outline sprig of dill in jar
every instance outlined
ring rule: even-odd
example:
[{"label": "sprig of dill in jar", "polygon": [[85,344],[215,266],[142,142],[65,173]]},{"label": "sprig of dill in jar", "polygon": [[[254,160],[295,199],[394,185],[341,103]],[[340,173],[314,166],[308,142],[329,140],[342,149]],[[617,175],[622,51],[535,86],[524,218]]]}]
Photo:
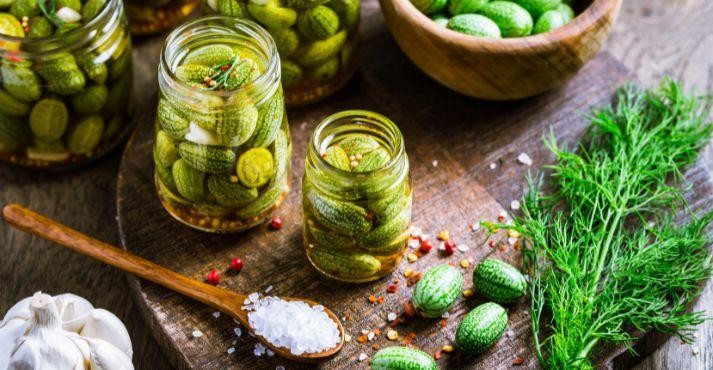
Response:
[{"label": "sprig of dill in jar", "polygon": [[63,27],[64,23],[57,14],[58,9],[57,8],[57,0],[41,0],[37,2],[37,4],[41,11],[47,18],[49,20],[57,27]]},{"label": "sprig of dill in jar", "polygon": [[704,312],[688,312],[687,308],[701,292],[701,283],[709,278],[713,272],[708,248],[712,238],[707,229],[713,217],[710,212],[698,217],[691,213],[678,187],[683,181],[682,170],[696,160],[699,151],[711,139],[710,98],[686,95],[675,81],[665,80],[658,89],[646,90],[629,85],[619,90],[614,106],[594,111],[586,138],[573,150],[560,146],[552,134],[546,143],[556,158],[548,176],[552,192],[543,195],[543,176],[529,181],[529,190],[524,198],[521,215],[512,226],[526,238],[524,265],[530,276],[531,320],[536,353],[543,367],[555,369],[590,369],[598,346],[604,343],[623,343],[630,349],[636,333],[652,330],[678,335],[683,341],[690,341],[692,330],[706,319]]}]

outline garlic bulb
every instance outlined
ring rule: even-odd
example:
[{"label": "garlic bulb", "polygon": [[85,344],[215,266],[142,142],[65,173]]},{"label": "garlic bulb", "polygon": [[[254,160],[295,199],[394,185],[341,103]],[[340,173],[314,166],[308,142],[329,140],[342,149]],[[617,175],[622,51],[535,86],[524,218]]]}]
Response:
[{"label": "garlic bulb", "polygon": [[9,310],[0,324],[0,369],[9,369],[90,370],[133,370],[131,341],[124,326],[118,318],[108,311],[94,308],[89,302],[82,298],[71,294],[65,294],[54,297],[37,291],[34,296],[22,300]]}]

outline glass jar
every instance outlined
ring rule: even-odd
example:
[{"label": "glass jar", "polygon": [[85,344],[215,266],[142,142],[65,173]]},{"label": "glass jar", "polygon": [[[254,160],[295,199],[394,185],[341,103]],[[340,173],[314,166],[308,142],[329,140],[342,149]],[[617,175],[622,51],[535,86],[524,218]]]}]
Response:
[{"label": "glass jar", "polygon": [[308,258],[314,267],[325,276],[344,282],[365,282],[375,280],[392,272],[397,266],[407,247],[412,207],[412,192],[408,158],[404,148],[403,138],[397,126],[387,118],[374,112],[354,110],[337,113],[323,120],[314,131],[308,149],[302,182],[303,216],[303,240]]},{"label": "glass jar", "polygon": [[168,29],[182,21],[196,9],[200,0],[128,0],[127,5],[127,12],[130,19],[131,33],[138,36],[154,34]]},{"label": "glass jar", "polygon": [[176,29],[169,35],[162,51],[159,69],[159,85],[160,89],[153,156],[155,164],[158,195],[166,210],[179,221],[197,229],[213,232],[238,232],[260,224],[282,203],[289,189],[289,176],[291,144],[283,94],[280,82],[280,62],[274,43],[265,30],[250,20],[221,16],[210,16],[192,21]]},{"label": "glass jar", "polygon": [[[109,0],[101,7],[91,7],[91,3],[78,1],[76,10],[70,9],[61,12],[65,20],[56,15],[48,18],[34,1],[17,0],[10,8],[9,13],[0,13],[0,80],[2,84],[0,91],[0,160],[24,167],[54,169],[77,167],[101,156],[119,144],[130,130],[128,124],[133,82],[130,38],[122,0]],[[90,20],[82,22],[82,15]]]},{"label": "glass jar", "polygon": [[349,80],[356,70],[357,64],[358,31],[360,12],[360,0],[206,0],[204,8],[206,12],[253,19],[265,27],[274,39],[282,61],[282,82],[288,107],[303,105],[317,101],[337,91]]}]

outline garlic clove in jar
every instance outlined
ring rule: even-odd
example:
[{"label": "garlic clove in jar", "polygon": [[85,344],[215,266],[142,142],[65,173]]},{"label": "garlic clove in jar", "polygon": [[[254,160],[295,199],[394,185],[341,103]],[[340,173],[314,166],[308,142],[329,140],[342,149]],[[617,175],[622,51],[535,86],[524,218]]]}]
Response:
[{"label": "garlic clove in jar", "polygon": [[62,321],[62,326],[64,330],[75,332],[79,332],[83,327],[89,317],[90,313],[94,308],[90,302],[79,296],[70,293],[66,293],[53,297]]},{"label": "garlic clove in jar", "polygon": [[134,368],[130,357],[113,345],[101,339],[87,339],[90,347],[90,370],[133,370]]},{"label": "garlic clove in jar", "polygon": [[80,333],[81,336],[86,338],[103,340],[113,345],[120,350],[131,360],[133,354],[131,341],[128,332],[123,324],[115,315],[108,311],[103,309],[93,309],[90,314],[89,317]]}]

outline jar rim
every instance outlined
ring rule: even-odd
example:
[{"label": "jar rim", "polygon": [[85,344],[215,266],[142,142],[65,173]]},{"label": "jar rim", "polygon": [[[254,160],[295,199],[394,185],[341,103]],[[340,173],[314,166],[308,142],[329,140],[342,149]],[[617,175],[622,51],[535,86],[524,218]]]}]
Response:
[{"label": "jar rim", "polygon": [[[310,150],[315,153],[321,166],[336,176],[370,176],[390,171],[400,162],[405,155],[405,147],[402,133],[396,124],[389,118],[379,113],[370,110],[346,110],[335,113],[323,119],[314,130],[311,138]],[[388,130],[391,130],[395,139],[393,152],[390,160],[382,167],[378,169],[370,171],[356,173],[338,168],[326,161],[319,151],[323,140],[321,139],[323,131],[332,124],[346,119],[348,119],[353,122],[365,121],[371,123],[377,123],[385,125]]]},{"label": "jar rim", "polygon": [[[18,37],[0,34],[0,41],[11,43],[17,43],[29,45],[35,45],[50,44],[55,41],[70,40],[84,34],[88,34],[93,31],[96,25],[108,19],[118,10],[113,8],[124,6],[122,0],[108,0],[102,10],[90,21],[77,28],[61,34],[47,36],[36,38]],[[6,54],[25,55],[47,54],[56,52],[59,49],[66,49],[68,46],[80,44],[85,41],[83,37],[79,37],[68,45],[61,43],[55,47],[51,47],[46,49],[43,48],[41,52],[6,50],[0,50],[0,55]]]},{"label": "jar rim", "polygon": [[[252,20],[220,15],[210,15],[197,18],[183,24],[172,31],[167,37],[160,53],[159,76],[167,75],[170,81],[176,85],[172,88],[178,88],[180,92],[188,95],[196,93],[196,89],[190,85],[178,79],[174,71],[169,64],[169,45],[183,37],[192,28],[203,23],[207,23],[215,21],[225,21],[234,22],[234,24],[243,26],[259,36],[260,47],[264,48],[268,61],[266,70],[250,83],[237,89],[228,91],[208,90],[198,90],[202,94],[229,97],[260,86],[268,86],[275,81],[279,83],[280,75],[280,59],[278,55],[276,44],[268,32],[258,24]],[[254,36],[256,35],[245,34],[249,36]],[[269,96],[272,94],[265,94]]]}]

